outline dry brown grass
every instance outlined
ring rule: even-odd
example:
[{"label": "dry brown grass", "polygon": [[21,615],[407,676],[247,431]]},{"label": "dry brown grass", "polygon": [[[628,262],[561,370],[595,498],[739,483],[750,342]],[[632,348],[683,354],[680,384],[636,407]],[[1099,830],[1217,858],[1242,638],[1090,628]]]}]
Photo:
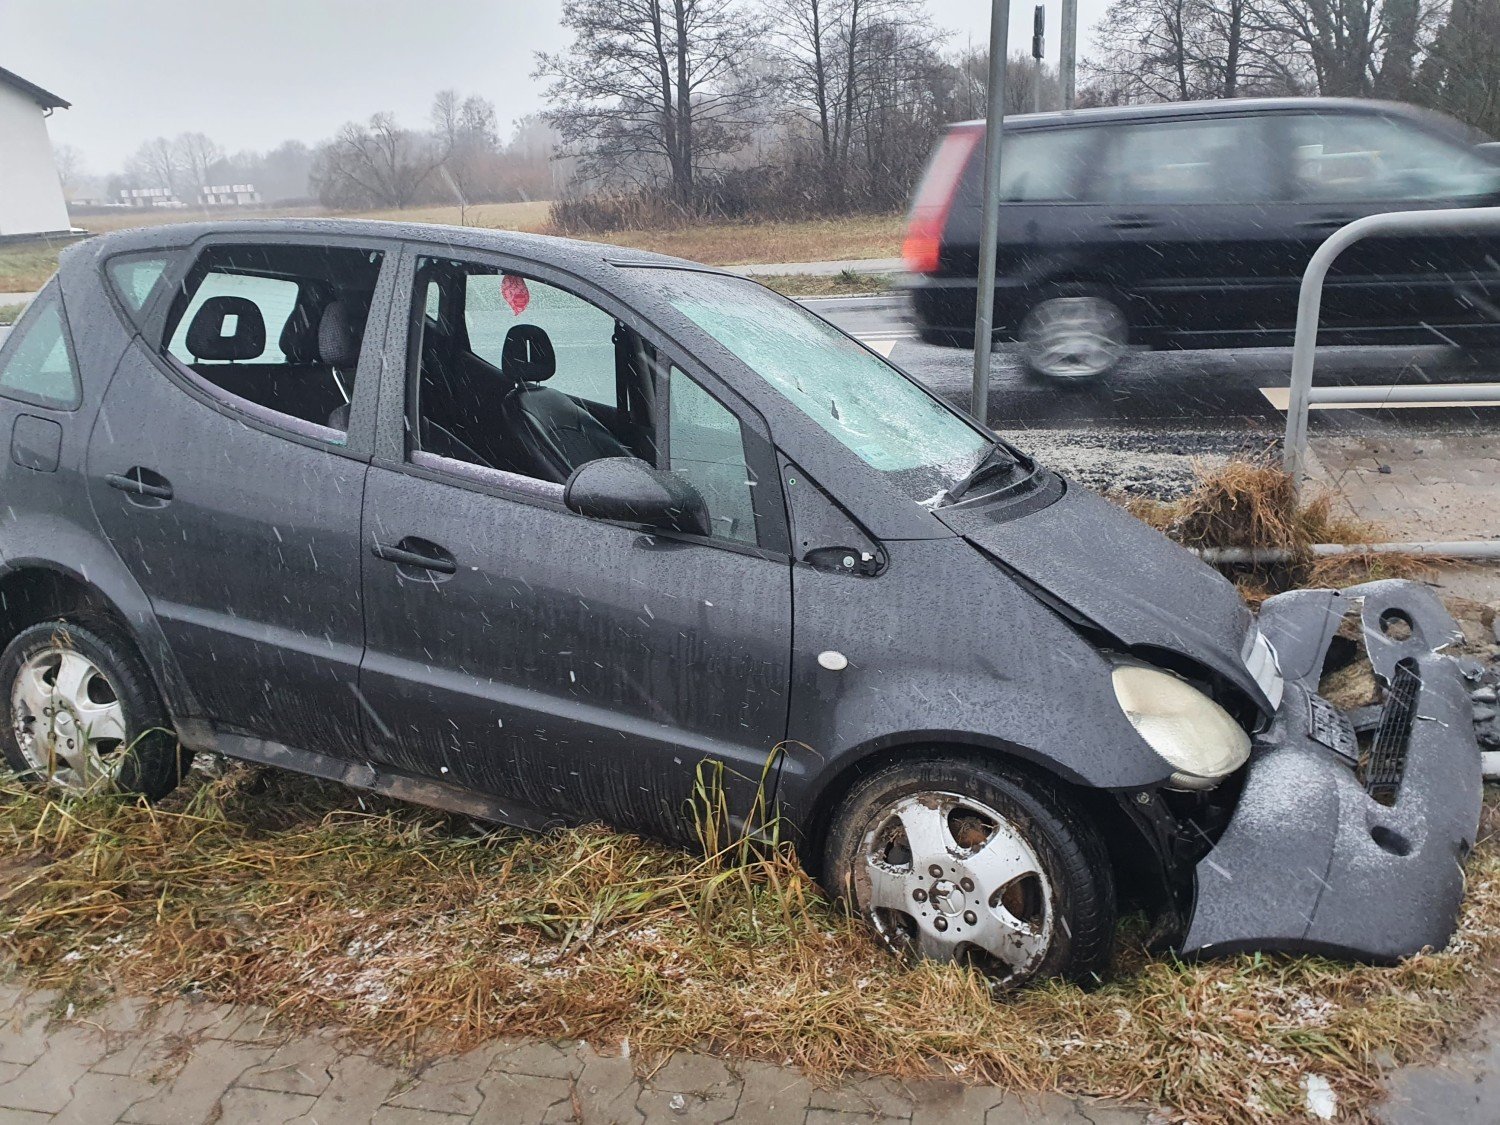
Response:
[{"label": "dry brown grass", "polygon": [[473,831],[466,823],[283,774],[239,768],[155,809],[99,796],[65,805],[13,786],[0,787],[0,945],[29,979],[83,1003],[104,981],[170,996],[190,989],[216,999],[266,1004],[293,1025],[329,1024],[389,1047],[458,1048],[501,1035],[584,1037],[602,1045],[628,1040],[638,1055],[693,1047],[798,1064],[828,1079],[852,1071],[914,1076],[944,1073],[1021,1090],[1058,1089],[1162,1102],[1201,1122],[1285,1120],[1300,1115],[1303,1075],[1328,1077],[1350,1114],[1376,1096],[1381,1063],[1424,1058],[1484,1009],[1500,978],[1500,853],[1488,827],[1469,865],[1469,891],[1458,937],[1446,952],[1419,956],[1394,969],[1353,968],[1313,958],[1246,957],[1195,966],[1149,956],[1127,936],[1110,980],[1089,991],[1056,982],[995,999],[979,977],[953,966],[903,966],[876,949],[863,929],[830,905],[784,851],[736,865],[694,857],[595,828],[538,836]]},{"label": "dry brown grass", "polygon": [[877,294],[887,292],[892,285],[889,275],[865,273],[847,269],[831,275],[807,275],[803,274],[759,275],[753,279],[789,297],[817,297]]},{"label": "dry brown grass", "polygon": [[1341,511],[1337,496],[1315,486],[1306,486],[1299,500],[1286,473],[1268,457],[1195,464],[1195,485],[1189,494],[1171,503],[1128,494],[1111,497],[1140,518],[1183,545],[1195,548],[1219,547],[1288,550],[1289,561],[1226,566],[1250,602],[1258,602],[1271,594],[1302,586],[1339,586],[1381,578],[1428,576],[1436,563],[1448,561],[1432,556],[1366,552],[1340,556],[1313,556],[1313,544],[1330,543],[1363,546],[1389,538],[1381,527]]},{"label": "dry brown grass", "polygon": [[716,265],[818,261],[893,257],[899,254],[905,220],[899,216],[858,216],[846,218],[775,223],[729,223],[662,229],[621,231],[589,236],[594,240],[677,256]]}]

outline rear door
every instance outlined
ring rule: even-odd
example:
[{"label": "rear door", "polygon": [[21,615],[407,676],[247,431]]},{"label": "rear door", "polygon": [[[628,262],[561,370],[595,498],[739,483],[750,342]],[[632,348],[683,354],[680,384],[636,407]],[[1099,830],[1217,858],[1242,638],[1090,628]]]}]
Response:
[{"label": "rear door", "polygon": [[1284,237],[1270,216],[1275,180],[1268,133],[1263,118],[1234,116],[1196,117],[1119,124],[1110,128],[1097,191],[1103,203],[1095,248],[1101,271],[1115,280],[1125,298],[1133,337],[1176,338],[1190,346],[1193,340],[1264,327],[1282,317],[1288,298],[1285,279],[1274,269],[1278,240]]},{"label": "rear door", "polygon": [[360,754],[355,688],[362,646],[360,511],[374,415],[382,331],[364,332],[360,359],[341,376],[354,408],[344,429],[329,408],[340,396],[337,373],[309,350],[309,318],[337,300],[374,309],[369,324],[383,326],[385,296],[380,284],[387,252],[378,242],[342,244],[318,242],[209,243],[185,255],[192,263],[176,282],[174,298],[129,346],[109,386],[89,440],[88,481],[92,503],[111,544],[145,591],[196,699],[198,715],[224,730],[344,757]]},{"label": "rear door", "polygon": [[[1319,245],[1336,229],[1366,215],[1421,209],[1488,206],[1500,201],[1500,169],[1464,142],[1399,115],[1321,111],[1280,115],[1275,120],[1288,171],[1289,225],[1296,235],[1295,270],[1299,277]],[[1437,343],[1448,340],[1447,328],[1494,321],[1494,302],[1500,294],[1500,241],[1491,236],[1465,235],[1370,239],[1353,245],[1337,259],[1325,284],[1321,323],[1325,330],[1374,330]]]},{"label": "rear door", "polygon": [[[791,640],[791,592],[784,512],[756,498],[777,487],[771,448],[759,418],[664,350],[613,300],[541,265],[480,256],[455,262],[450,251],[424,251],[406,268],[419,284],[391,331],[409,334],[407,371],[392,371],[382,398],[381,447],[368,481],[365,503],[367,651],[360,679],[371,756],[395,769],[457,783],[572,820],[594,819],[683,838],[698,764],[720,761],[752,788],[764,761],[785,735]],[[590,406],[621,443],[686,473],[707,497],[716,530],[711,538],[660,534],[574,515],[562,505],[563,486],[530,475],[496,408],[504,339],[522,323],[544,331],[554,344],[557,368],[545,385]]]}]

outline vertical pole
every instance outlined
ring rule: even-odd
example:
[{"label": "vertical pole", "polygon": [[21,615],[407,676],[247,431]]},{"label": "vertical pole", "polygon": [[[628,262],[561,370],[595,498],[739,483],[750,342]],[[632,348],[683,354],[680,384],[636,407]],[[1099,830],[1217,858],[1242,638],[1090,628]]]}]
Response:
[{"label": "vertical pole", "polygon": [[999,229],[1000,179],[1006,60],[1008,49],[1009,0],[992,0],[992,19],[989,49],[987,124],[985,138],[981,233],[976,301],[974,364],[971,412],[982,425],[988,425],[988,397],[993,329],[996,260]]},{"label": "vertical pole", "polygon": [[1045,4],[1037,3],[1034,9],[1034,21],[1032,45],[1033,68],[1032,75],[1032,113],[1041,112],[1042,66],[1045,49]]},{"label": "vertical pole", "polygon": [[1065,110],[1073,109],[1075,96],[1076,70],[1076,42],[1078,7],[1078,0],[1062,0],[1059,72],[1061,92],[1061,108]]}]

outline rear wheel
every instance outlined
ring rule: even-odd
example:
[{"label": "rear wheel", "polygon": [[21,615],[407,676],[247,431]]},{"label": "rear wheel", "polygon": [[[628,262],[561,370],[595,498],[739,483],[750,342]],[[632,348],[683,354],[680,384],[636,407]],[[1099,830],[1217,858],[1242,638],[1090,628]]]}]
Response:
[{"label": "rear wheel", "polygon": [[842,804],[825,846],[824,871],[829,888],[843,895],[889,948],[903,956],[965,963],[978,968],[998,984],[1012,986],[1047,976],[1087,977],[1104,971],[1112,948],[1115,912],[1112,870],[1102,839],[1077,809],[1051,782],[973,759],[934,758],[891,765],[859,783]]},{"label": "rear wheel", "polygon": [[1124,314],[1112,301],[1095,293],[1051,297],[1034,305],[1023,319],[1018,334],[1025,363],[1032,374],[1061,381],[1086,381],[1101,378],[1115,371],[1127,352],[1128,332]]},{"label": "rear wheel", "polygon": [[188,764],[188,754],[180,749],[168,717],[143,662],[127,639],[103,626],[54,620],[33,625],[16,636],[0,655],[0,747],[9,766],[24,777],[76,791],[112,789],[158,799],[174,789]]}]

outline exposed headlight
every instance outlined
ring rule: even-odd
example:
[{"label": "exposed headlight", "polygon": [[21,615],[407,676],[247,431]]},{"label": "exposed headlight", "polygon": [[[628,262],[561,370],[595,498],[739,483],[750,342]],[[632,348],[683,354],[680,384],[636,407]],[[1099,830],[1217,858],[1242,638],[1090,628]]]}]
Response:
[{"label": "exposed headlight", "polygon": [[1220,705],[1176,676],[1157,669],[1135,665],[1119,665],[1112,673],[1113,688],[1123,712],[1147,744],[1175,769],[1170,783],[1181,788],[1202,789],[1211,787],[1246,761],[1251,745],[1249,736]]}]

